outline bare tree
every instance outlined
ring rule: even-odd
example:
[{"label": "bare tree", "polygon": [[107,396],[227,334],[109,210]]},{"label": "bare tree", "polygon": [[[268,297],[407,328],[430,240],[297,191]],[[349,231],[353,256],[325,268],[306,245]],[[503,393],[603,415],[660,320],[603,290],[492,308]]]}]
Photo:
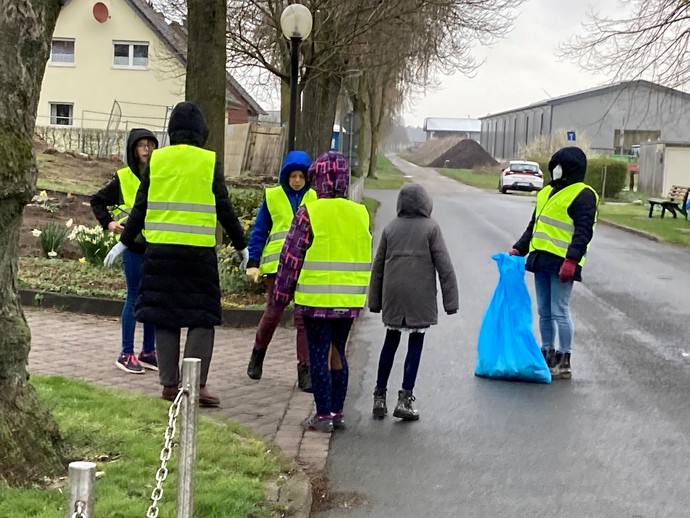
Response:
[{"label": "bare tree", "polygon": [[688,58],[690,39],[690,3],[686,0],[634,0],[626,3],[629,7],[626,14],[619,18],[603,16],[593,9],[590,13],[588,22],[584,25],[584,34],[562,45],[559,50],[560,55],[577,63],[586,70],[609,73],[613,77],[624,79],[647,79],[673,88],[690,83],[690,62]]},{"label": "bare tree", "polygon": [[209,137],[206,147],[216,152],[218,158],[222,160],[224,156],[226,109],[226,47],[225,43],[226,13],[226,0],[187,0],[188,45],[187,54],[186,89],[186,99],[197,103],[204,114],[209,128]]},{"label": "bare tree", "polygon": [[52,35],[62,3],[62,0],[0,0],[0,54],[3,58],[3,65],[0,69],[0,161],[3,165],[0,169],[0,358],[0,482],[16,485],[25,485],[61,470],[61,442],[57,424],[28,381],[27,364],[31,342],[30,333],[17,293],[17,276],[20,228],[24,206],[30,201],[35,190],[37,168],[31,142],[43,75],[50,50]]}]

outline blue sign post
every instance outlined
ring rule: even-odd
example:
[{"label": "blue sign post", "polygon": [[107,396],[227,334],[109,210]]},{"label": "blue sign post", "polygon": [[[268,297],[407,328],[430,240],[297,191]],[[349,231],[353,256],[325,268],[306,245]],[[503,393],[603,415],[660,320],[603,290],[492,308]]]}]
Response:
[{"label": "blue sign post", "polygon": [[576,132],[574,131],[568,131],[567,134],[567,141],[576,141]]}]

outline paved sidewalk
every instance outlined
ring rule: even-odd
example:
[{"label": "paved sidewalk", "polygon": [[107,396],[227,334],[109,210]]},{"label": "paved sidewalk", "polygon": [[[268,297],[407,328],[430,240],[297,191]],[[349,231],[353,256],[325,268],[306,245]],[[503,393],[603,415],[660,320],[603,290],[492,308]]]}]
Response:
[{"label": "paved sidewalk", "polygon": [[[299,422],[313,410],[313,396],[296,388],[295,329],[278,328],[264,363],[263,379],[257,382],[248,378],[246,372],[255,330],[218,327],[208,384],[209,390],[221,399],[221,407],[217,409],[202,409],[202,413],[223,415],[238,421],[277,445],[286,455],[295,459],[309,471],[316,472],[325,469],[331,435],[315,432],[303,432]],[[157,397],[161,396],[157,372],[147,371],[145,375],[126,374],[113,366],[120,349],[120,329],[119,320],[80,314],[24,308],[32,335],[32,347],[29,359],[29,372],[44,375],[59,375],[78,378],[115,388],[135,391]],[[141,326],[137,326],[135,353],[139,351]]]}]

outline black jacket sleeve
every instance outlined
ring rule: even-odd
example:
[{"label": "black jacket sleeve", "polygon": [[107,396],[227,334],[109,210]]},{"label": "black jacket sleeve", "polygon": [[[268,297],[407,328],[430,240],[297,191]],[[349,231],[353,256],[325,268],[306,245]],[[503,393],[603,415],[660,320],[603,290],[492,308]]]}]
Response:
[{"label": "black jacket sleeve", "polygon": [[572,240],[565,257],[579,262],[586,252],[587,247],[593,236],[593,229],[597,216],[597,199],[592,189],[588,188],[582,191],[572,203],[568,210],[568,214],[572,218],[574,226],[574,232]]},{"label": "black jacket sleeve", "polygon": [[237,250],[242,250],[247,247],[246,237],[241,223],[238,218],[230,201],[227,189],[225,182],[222,163],[217,161],[214,173],[213,188],[213,192],[215,196],[217,219],[229,236],[233,246]]},{"label": "black jacket sleeve", "polygon": [[518,250],[521,256],[526,256],[529,251],[529,245],[532,238],[533,230],[535,222],[535,212],[533,212],[531,219],[526,229],[521,237],[513,246],[514,249]]},{"label": "black jacket sleeve", "polygon": [[90,204],[92,210],[96,218],[103,228],[107,229],[109,223],[113,221],[112,215],[107,208],[122,203],[120,183],[119,179],[116,175],[108,184],[91,197]]},{"label": "black jacket sleeve", "polygon": [[141,182],[135,198],[135,203],[127,220],[125,225],[125,229],[121,236],[120,241],[130,248],[144,228],[145,218],[147,210],[148,194],[150,183],[150,172],[148,163],[141,175]]}]

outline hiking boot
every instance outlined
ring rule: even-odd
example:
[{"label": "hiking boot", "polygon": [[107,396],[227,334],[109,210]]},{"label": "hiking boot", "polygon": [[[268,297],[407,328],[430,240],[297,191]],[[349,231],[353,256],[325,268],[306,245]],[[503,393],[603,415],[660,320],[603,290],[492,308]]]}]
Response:
[{"label": "hiking boot", "polygon": [[543,349],[542,347],[541,351],[543,356],[546,362],[548,368],[551,369],[554,365],[555,367],[555,350],[551,349]]},{"label": "hiking boot", "polygon": [[172,386],[164,386],[162,390],[162,396],[161,394],[162,399],[169,401],[173,401],[176,399],[179,389],[177,385]]},{"label": "hiking boot", "polygon": [[121,370],[129,373],[138,374],[144,374],[145,372],[144,367],[140,365],[135,355],[131,353],[122,353],[115,362],[115,366]]},{"label": "hiking boot", "polygon": [[419,419],[419,414],[417,410],[412,407],[412,402],[416,400],[411,391],[403,390],[398,391],[398,401],[393,413],[393,416],[401,419],[405,421],[415,421]]},{"label": "hiking boot", "polygon": [[345,430],[346,428],[346,423],[343,416],[342,412],[340,413],[336,413],[333,417],[333,428],[336,430]]},{"label": "hiking boot", "polygon": [[256,380],[260,380],[262,376],[262,372],[263,362],[265,357],[266,351],[262,351],[255,349],[253,349],[247,369],[247,375],[252,379]]},{"label": "hiking boot", "polygon": [[216,407],[220,405],[220,399],[214,395],[208,392],[208,390],[205,385],[199,387],[199,405],[203,407]]},{"label": "hiking boot", "polygon": [[298,388],[305,392],[309,393],[313,392],[311,380],[310,369],[309,365],[298,363],[297,369],[298,375]]},{"label": "hiking boot", "polygon": [[319,431],[317,432],[329,433],[333,432],[334,428],[334,424],[333,420],[331,416],[323,417],[314,415],[306,418],[301,422],[301,426],[306,430]]},{"label": "hiking boot", "polygon": [[146,369],[149,369],[155,371],[159,371],[158,366],[157,355],[155,351],[149,352],[151,353],[146,353],[142,351],[138,357],[139,364]]},{"label": "hiking boot", "polygon": [[572,374],[570,360],[571,353],[565,353],[555,352],[555,361],[554,366],[550,368],[552,379],[572,379]]},{"label": "hiking boot", "polygon": [[386,396],[386,389],[380,389],[376,388],[374,392],[374,401],[372,413],[375,418],[382,419],[387,415]]}]

